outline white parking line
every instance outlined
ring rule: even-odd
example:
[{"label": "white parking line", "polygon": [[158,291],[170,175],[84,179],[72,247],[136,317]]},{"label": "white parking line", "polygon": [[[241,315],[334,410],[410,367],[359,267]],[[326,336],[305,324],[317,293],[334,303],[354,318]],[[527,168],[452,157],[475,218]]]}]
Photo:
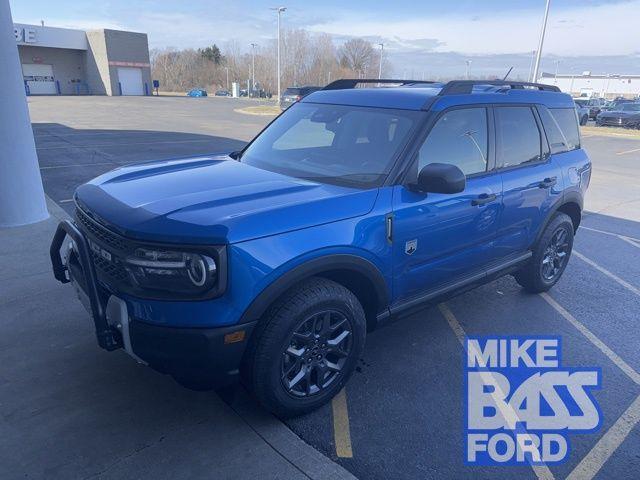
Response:
[{"label": "white parking line", "polygon": [[539,294],[544,300],[581,333],[595,346],[617,366],[635,383],[640,385],[640,374],[637,372],[618,355],[612,350],[594,334],[583,324],[579,321],[570,313],[560,305],[550,296],[546,293]]},{"label": "white parking line", "polygon": [[607,231],[597,229],[588,227],[581,226],[578,228],[599,233],[611,236],[614,236],[636,247],[640,248],[640,239],[628,236]]},{"label": "white parking line", "polygon": [[640,421],[640,396],[638,396],[628,409],[624,412],[568,476],[566,480],[583,480],[593,478],[612,455],[623,442],[631,431]]},{"label": "white parking line", "polygon": [[[466,335],[464,330],[453,313],[445,303],[440,303],[438,306],[439,310],[447,321],[450,327],[463,347],[465,346],[464,342]],[[520,420],[514,409],[500,401],[506,396],[497,385],[497,382],[490,382],[496,385],[496,387],[491,394],[497,396],[499,400],[496,401],[496,405],[502,405],[501,412],[505,419],[514,419],[519,422]],[[555,478],[553,474],[546,465],[530,465],[539,480],[550,480]],[[491,372],[481,372],[486,375],[490,377],[492,376]],[[523,443],[527,440],[520,436]],[[528,441],[531,442],[531,437]]]},{"label": "white parking line", "polygon": [[602,267],[592,260],[575,250],[573,250],[573,254],[594,268],[615,281],[636,295],[640,296],[640,289],[632,285],[614,274],[606,269]]},{"label": "white parking line", "polygon": [[85,167],[97,165],[111,165],[115,162],[94,162],[96,163],[80,164],[57,165],[52,166],[48,166],[40,167],[40,170],[46,170],[64,168]]},{"label": "white parking line", "polygon": [[212,139],[196,139],[192,140],[159,141],[149,142],[129,142],[105,144],[76,145],[72,144],[62,146],[44,147],[37,147],[36,150],[43,150],[66,149],[76,148],[83,149],[101,148],[120,147],[127,147],[133,145],[153,145],[172,144],[195,143],[211,143]]},{"label": "white parking line", "polygon": [[640,152],[640,148],[636,148],[636,149],[627,150],[627,151],[616,152],[616,155],[622,155],[631,153]]},{"label": "white parking line", "polygon": [[[640,395],[632,404],[617,420],[574,469],[567,478],[573,480],[585,480],[593,478],[627,437],[630,432],[640,421]],[[640,374],[627,363],[578,320],[546,293],[541,293],[540,296],[564,318],[570,323],[604,354],[636,384],[640,386]],[[574,254],[601,272],[632,291],[633,293],[640,294],[639,290],[574,250]]]}]

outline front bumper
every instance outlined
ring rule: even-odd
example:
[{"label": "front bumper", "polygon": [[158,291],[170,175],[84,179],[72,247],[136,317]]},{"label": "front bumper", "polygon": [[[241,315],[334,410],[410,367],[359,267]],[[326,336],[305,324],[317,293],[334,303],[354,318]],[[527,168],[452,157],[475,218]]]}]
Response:
[{"label": "front bumper", "polygon": [[[125,301],[107,291],[98,283],[87,239],[72,221],[64,220],[59,224],[50,248],[50,255],[55,278],[63,283],[72,282],[80,299],[92,317],[99,346],[108,351],[122,348],[133,357],[159,371],[178,377],[200,378],[213,386],[224,386],[238,378],[240,366],[250,337],[256,322],[225,327],[207,328],[183,328],[152,325],[130,316]],[[60,251],[67,236],[71,238],[73,246],[65,263]]]}]

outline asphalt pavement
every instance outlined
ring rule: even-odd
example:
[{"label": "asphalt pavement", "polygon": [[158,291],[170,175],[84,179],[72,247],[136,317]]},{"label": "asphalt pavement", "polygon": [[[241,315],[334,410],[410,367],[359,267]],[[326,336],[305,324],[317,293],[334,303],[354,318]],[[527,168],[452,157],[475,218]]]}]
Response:
[{"label": "asphalt pavement", "polygon": [[[362,479],[469,478],[565,478],[573,472],[576,478],[636,478],[640,462],[640,351],[637,325],[640,311],[640,139],[589,134],[582,142],[592,159],[594,168],[583,221],[575,242],[575,252],[561,281],[545,296],[525,294],[509,276],[395,322],[370,334],[358,369],[337,401],[311,414],[286,422],[296,436]],[[462,395],[463,384],[461,332],[471,335],[561,335],[564,365],[602,368],[603,386],[594,394],[603,411],[603,427],[594,434],[572,435],[572,449],[568,462],[543,470],[526,467],[470,467],[463,462]],[[78,184],[121,164],[239,148],[270,121],[270,117],[246,116],[234,111],[247,103],[231,99],[151,98],[61,98],[30,98],[30,109],[46,193],[69,212],[73,190]],[[73,446],[79,425],[88,425],[100,432],[118,427],[121,436],[110,437],[114,444],[141,428],[134,418],[121,413],[131,401],[140,406],[149,401],[161,404],[145,420],[146,427],[162,418],[180,432],[191,408],[205,417],[208,398],[179,389],[169,380],[125,362],[111,354],[102,353],[86,339],[84,343],[59,343],[66,362],[24,380],[37,385],[29,390],[4,389],[3,408],[37,392],[38,383],[52,376],[72,383],[76,400],[70,405],[83,411],[56,430],[61,445]],[[185,436],[177,436],[171,445],[156,444],[150,461],[170,465],[176,458],[172,452],[196,448]],[[79,304],[68,309],[55,306],[55,295],[46,300],[53,305],[51,315],[62,318],[65,331],[71,335],[77,330]],[[49,389],[29,402],[22,415],[52,415],[56,410],[48,404]],[[33,454],[55,443],[42,443],[45,430],[34,441],[14,428],[3,440],[25,442]],[[95,419],[91,408],[107,408],[101,396],[115,387],[118,393],[108,403],[109,410]],[[85,387],[96,372],[103,378],[94,391]],[[126,388],[120,376],[135,378],[133,390]],[[233,405],[233,395],[227,396],[225,405]],[[135,451],[136,442],[122,451]],[[78,367],[77,358],[89,363]],[[21,318],[29,318],[29,312],[21,312]]]}]

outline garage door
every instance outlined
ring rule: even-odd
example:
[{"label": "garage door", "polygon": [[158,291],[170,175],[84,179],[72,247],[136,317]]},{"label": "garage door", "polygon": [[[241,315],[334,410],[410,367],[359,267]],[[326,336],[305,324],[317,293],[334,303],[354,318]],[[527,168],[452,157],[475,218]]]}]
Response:
[{"label": "garage door", "polygon": [[53,70],[52,65],[42,64],[22,64],[23,76],[29,88],[29,93],[32,95],[45,94],[58,94],[53,75]]},{"label": "garage door", "polygon": [[122,95],[144,95],[142,77],[142,71],[140,68],[126,67],[118,67],[118,77],[120,84]]}]

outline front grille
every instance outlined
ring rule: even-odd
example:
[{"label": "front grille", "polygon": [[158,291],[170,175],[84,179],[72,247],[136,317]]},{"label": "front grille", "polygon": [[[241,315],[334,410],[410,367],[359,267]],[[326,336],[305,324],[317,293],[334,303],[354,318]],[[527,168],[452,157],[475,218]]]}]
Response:
[{"label": "front grille", "polygon": [[[128,241],[119,235],[113,232],[92,218],[80,208],[76,208],[76,216],[77,224],[87,237],[91,245],[90,254],[99,279],[108,284],[113,286],[126,284],[130,281],[128,273],[119,257],[127,254],[132,248]],[[111,260],[106,259],[100,254],[100,250],[96,251],[92,248],[96,243],[101,248],[103,248],[111,254]]]},{"label": "front grille", "polygon": [[118,259],[111,261],[106,260],[96,253],[92,251],[92,257],[95,267],[102,273],[111,279],[117,282],[124,282],[128,280],[128,273]]},{"label": "front grille", "polygon": [[108,246],[119,251],[127,250],[127,242],[121,237],[100,224],[91,218],[84,212],[80,208],[76,208],[76,217],[81,226],[90,236],[95,237],[95,239]]}]

